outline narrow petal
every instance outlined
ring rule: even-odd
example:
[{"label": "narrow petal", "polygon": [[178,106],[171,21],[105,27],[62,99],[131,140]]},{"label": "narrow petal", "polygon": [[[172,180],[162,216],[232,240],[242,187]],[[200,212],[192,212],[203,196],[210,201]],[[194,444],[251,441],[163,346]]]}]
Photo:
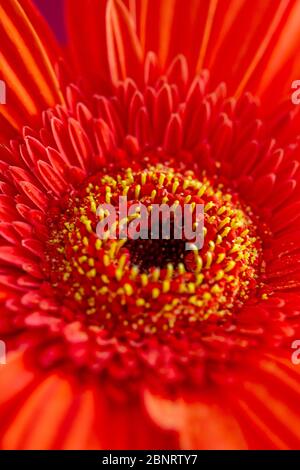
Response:
[{"label": "narrow petal", "polygon": [[173,401],[157,397],[149,393],[146,394],[146,405],[152,419],[164,429],[172,429],[179,432],[181,447],[185,449],[203,449],[207,450],[212,449],[224,450],[235,449],[245,449],[247,446],[242,433],[237,422],[224,401],[220,402],[221,398],[220,391],[217,390],[204,396],[201,395],[197,401],[193,400],[186,402],[182,399]]}]

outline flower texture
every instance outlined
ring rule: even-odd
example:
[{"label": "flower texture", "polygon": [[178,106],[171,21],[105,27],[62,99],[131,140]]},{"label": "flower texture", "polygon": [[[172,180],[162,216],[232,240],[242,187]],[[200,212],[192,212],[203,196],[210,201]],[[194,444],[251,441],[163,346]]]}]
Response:
[{"label": "flower texture", "polygon": [[[199,448],[210,449],[298,448],[300,444],[299,368],[291,363],[291,343],[300,336],[299,303],[300,219],[298,113],[289,100],[289,87],[299,68],[294,58],[300,43],[300,5],[298,1],[224,0],[70,0],[65,2],[68,39],[66,47],[60,46],[30,0],[0,0],[1,77],[7,85],[7,104],[0,107],[0,209],[1,213],[0,236],[0,338],[7,344],[7,364],[0,366],[0,442],[3,449]],[[96,232],[99,215],[96,208],[104,202],[117,206],[119,196],[126,196],[128,208],[141,201],[151,213],[151,204],[204,204],[204,247],[185,251],[184,240],[98,239]]]}]

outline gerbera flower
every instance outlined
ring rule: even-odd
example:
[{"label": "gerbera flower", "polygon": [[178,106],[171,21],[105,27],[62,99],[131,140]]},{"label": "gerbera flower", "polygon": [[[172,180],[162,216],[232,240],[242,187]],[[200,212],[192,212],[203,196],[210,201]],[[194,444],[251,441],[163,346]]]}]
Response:
[{"label": "gerbera flower", "polygon": [[[0,367],[1,447],[5,449],[196,448],[298,448],[300,443],[299,369],[291,363],[291,343],[300,336],[299,305],[299,170],[298,115],[287,99],[296,70],[295,53],[299,45],[299,2],[247,0],[243,1],[119,0],[66,1],[68,44],[62,51],[30,0],[1,0],[1,78],[7,83],[7,104],[1,106],[1,226],[1,296],[0,337],[7,344],[7,365]],[[97,207],[101,202],[115,203],[120,195],[127,195],[128,203],[205,204],[205,238],[202,250],[184,251],[181,240],[99,240],[96,235]]]}]

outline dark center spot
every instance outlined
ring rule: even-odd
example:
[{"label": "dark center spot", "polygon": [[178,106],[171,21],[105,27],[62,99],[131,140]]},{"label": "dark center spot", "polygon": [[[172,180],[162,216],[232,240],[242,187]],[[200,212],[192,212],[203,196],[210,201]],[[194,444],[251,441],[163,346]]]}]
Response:
[{"label": "dark center spot", "polygon": [[125,247],[129,250],[130,254],[131,265],[138,266],[141,272],[147,272],[152,268],[165,268],[170,262],[175,269],[179,263],[183,263],[185,254],[185,241],[177,239],[144,239],[138,239],[136,240],[127,240]]}]

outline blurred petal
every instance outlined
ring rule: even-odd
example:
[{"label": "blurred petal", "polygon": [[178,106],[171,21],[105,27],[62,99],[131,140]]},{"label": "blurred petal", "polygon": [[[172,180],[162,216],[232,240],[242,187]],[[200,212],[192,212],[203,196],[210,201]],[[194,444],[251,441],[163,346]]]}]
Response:
[{"label": "blurred petal", "polygon": [[247,446],[242,433],[237,422],[222,397],[219,390],[211,390],[200,396],[197,401],[192,400],[188,402],[183,399],[172,401],[160,398],[149,393],[145,396],[146,405],[152,418],[160,426],[165,429],[172,429],[179,432],[181,448],[188,449],[203,449],[207,450],[212,449],[224,450],[235,449],[245,449]]}]

